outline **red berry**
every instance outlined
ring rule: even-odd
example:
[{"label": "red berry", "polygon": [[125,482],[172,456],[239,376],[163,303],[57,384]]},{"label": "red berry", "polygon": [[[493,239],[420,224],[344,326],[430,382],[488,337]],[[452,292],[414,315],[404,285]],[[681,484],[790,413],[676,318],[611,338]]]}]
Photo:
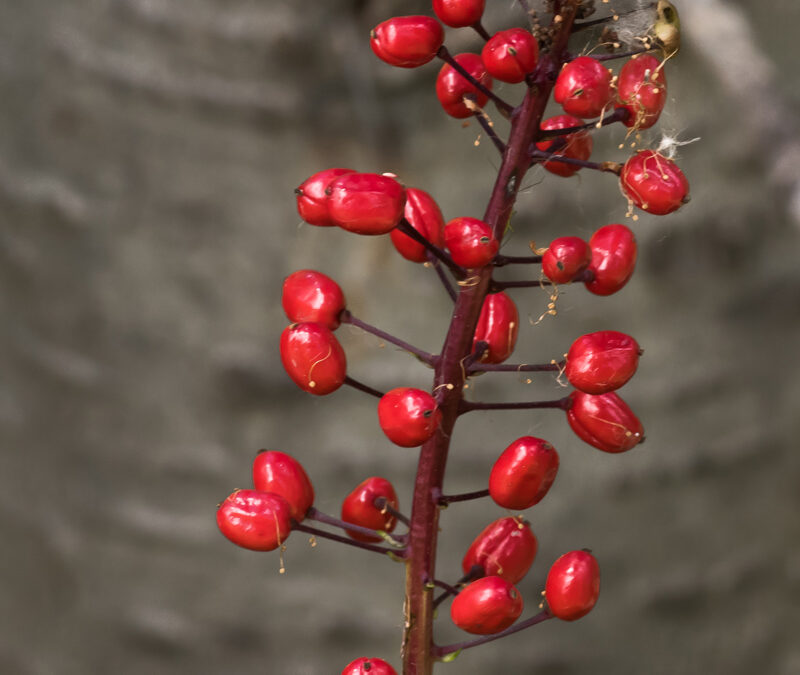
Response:
[{"label": "red berry", "polygon": [[512,28],[497,33],[488,40],[483,49],[481,56],[487,70],[491,76],[502,81],[512,83],[518,83],[523,81],[526,75],[534,70],[537,64],[539,51],[537,40],[530,32],[521,28]]},{"label": "red berry", "polygon": [[487,576],[471,583],[458,593],[451,605],[451,619],[455,625],[469,633],[485,635],[497,633],[511,626],[523,611],[523,599],[518,590],[509,582],[498,576]]},{"label": "red berry", "polygon": [[[564,137],[537,142],[537,148],[543,151],[547,151],[557,142],[564,142],[565,145],[554,150],[555,155],[573,159],[586,160],[590,157],[593,146],[592,136],[586,131],[576,131]],[[564,129],[582,125],[583,121],[579,118],[571,115],[559,115],[543,121],[540,128],[546,130]],[[583,167],[554,160],[548,160],[543,163],[545,169],[559,176],[568,177],[573,175]]]},{"label": "red berry", "polygon": [[549,247],[542,256],[542,269],[545,275],[554,283],[567,283],[573,280],[589,266],[592,256],[590,247],[584,240],[578,237],[569,236],[558,238],[552,241]]},{"label": "red berry", "polygon": [[387,392],[380,400],[378,404],[378,413],[379,423],[386,436],[394,443],[402,447],[417,447],[432,437],[438,426],[441,416],[434,398],[428,392],[418,389],[400,387]]},{"label": "red berry", "polygon": [[477,325],[473,342],[473,346],[479,341],[487,342],[488,347],[479,361],[485,363],[500,363],[507,359],[513,352],[517,339],[519,324],[519,318],[516,306],[510,297],[502,292],[487,295],[482,307]]},{"label": "red berry", "polygon": [[330,329],[320,323],[307,322],[291,324],[282,332],[280,343],[281,360],[286,371],[293,381],[302,389],[312,394],[321,395],[329,394],[341,386],[346,376],[346,356],[340,344]]},{"label": "red berry", "polygon": [[476,537],[463,558],[462,567],[464,574],[468,574],[474,565],[482,567],[486,575],[498,576],[512,583],[517,583],[525,576],[534,561],[538,547],[538,543],[527,522],[520,517],[506,517],[497,520],[490,524]]},{"label": "red berry", "polygon": [[283,284],[282,295],[282,306],[289,320],[293,322],[315,322],[323,324],[332,330],[336,329],[340,324],[339,316],[345,307],[345,299],[342,291],[338,284],[326,275],[313,270],[298,270],[287,277]]},{"label": "red berry", "polygon": [[623,167],[620,177],[620,184],[624,195],[635,205],[645,211],[657,215],[665,215],[673,212],[689,200],[689,184],[684,174],[673,161],[652,150],[642,150],[627,160]]},{"label": "red berry", "polygon": [[398,181],[387,175],[363,173],[351,173],[342,176],[331,182],[326,189],[328,210],[331,221],[344,229],[358,234],[375,235],[384,234],[392,230],[402,218],[405,202],[405,189]]},{"label": "red berry", "polygon": [[485,0],[433,0],[433,10],[442,22],[451,27],[466,27],[471,26],[480,21],[484,10]]},{"label": "red berry", "polygon": [[585,442],[605,452],[618,453],[629,450],[644,440],[644,431],[640,421],[623,400],[614,392],[598,395],[594,395],[574,390],[570,395],[572,402],[567,414],[568,422],[575,433]]},{"label": "red berry", "polygon": [[425,16],[395,17],[381,23],[371,31],[370,45],[374,53],[381,59],[390,65],[408,68],[418,67],[432,60],[444,42],[444,29],[435,19]]},{"label": "red berry", "polygon": [[[432,197],[425,191],[413,188],[407,188],[404,215],[405,220],[416,230],[432,243],[440,248],[444,246],[444,221],[441,211]],[[411,261],[422,263],[427,260],[426,248],[399,230],[395,229],[390,232],[391,241],[399,253],[405,258]]]},{"label": "red berry", "polygon": [[584,282],[586,287],[593,294],[604,296],[615,293],[625,285],[632,275],[635,267],[637,256],[637,249],[636,240],[632,231],[623,224],[611,224],[599,228],[591,237],[589,243],[591,251],[591,262],[588,269],[593,275],[592,280]]},{"label": "red berry", "polygon": [[255,490],[236,490],[219,505],[217,512],[217,523],[222,534],[234,543],[244,548],[260,551],[269,551],[279,547],[288,538],[291,528],[291,508],[285,499],[277,494]]},{"label": "red berry", "polygon": [[566,358],[565,374],[570,383],[577,389],[590,394],[603,394],[617,389],[625,384],[636,371],[641,351],[638,344],[632,337],[618,331],[600,331],[578,337],[572,344]]},{"label": "red berry", "polygon": [[566,64],[559,74],[554,87],[554,100],[561,105],[566,113],[582,118],[588,118],[597,117],[610,102],[613,94],[611,73],[597,60],[588,56],[581,56]]},{"label": "red berry", "polygon": [[253,483],[256,490],[278,494],[286,500],[290,507],[292,518],[299,522],[303,520],[306,513],[313,503],[315,494],[311,482],[301,464],[291,456],[282,452],[262,450],[257,455],[253,464]]},{"label": "red berry", "polygon": [[489,476],[489,490],[491,498],[501,507],[514,510],[526,509],[539,502],[547,493],[556,477],[559,465],[559,457],[554,447],[549,443],[541,439],[525,435],[509,445],[495,462]]},{"label": "red berry", "polygon": [[328,211],[327,197],[325,190],[332,181],[345,174],[354,173],[352,169],[340,168],[333,168],[316,173],[304,181],[295,191],[298,211],[302,219],[312,225],[333,227],[335,223],[331,221]]},{"label": "red berry", "polygon": [[340,675],[398,675],[393,667],[384,660],[376,658],[361,657],[348,664]]},{"label": "red berry", "polygon": [[564,554],[554,562],[548,573],[545,588],[545,596],[550,614],[565,621],[573,621],[586,615],[596,604],[600,588],[600,570],[596,559],[590,552],[579,550]]},{"label": "red berry", "polygon": [[[346,496],[342,504],[341,519],[348,523],[367,528],[389,532],[393,531],[396,525],[396,519],[390,512],[379,509],[374,503],[376,498],[384,496],[388,505],[395,509],[399,507],[396,493],[391,483],[386,479],[379,477],[370,477],[357,486],[353,491]],[[348,535],[356,540],[364,542],[377,542],[383,540],[379,537],[373,537],[357,532],[347,530]]]},{"label": "red berry", "polygon": [[481,220],[469,217],[459,217],[448,222],[444,230],[444,240],[453,260],[457,264],[467,268],[475,268],[482,267],[490,262],[496,255],[499,249],[499,243],[495,237],[490,226]]},{"label": "red berry", "polygon": [[617,82],[617,108],[626,108],[630,114],[625,122],[625,126],[646,129],[652,127],[658,119],[665,104],[667,95],[666,77],[660,62],[657,58],[647,53],[633,57],[620,70]]},{"label": "red berry", "polygon": [[[487,95],[481,92],[448,64],[444,64],[438,75],[436,83],[436,95],[446,113],[456,118],[466,118],[472,116],[473,112],[464,102],[464,96],[468,95],[474,98],[474,102],[480,107],[484,106],[488,99]],[[480,56],[472,53],[462,53],[453,58],[476,80],[488,89],[492,89],[492,78],[487,72]]]}]

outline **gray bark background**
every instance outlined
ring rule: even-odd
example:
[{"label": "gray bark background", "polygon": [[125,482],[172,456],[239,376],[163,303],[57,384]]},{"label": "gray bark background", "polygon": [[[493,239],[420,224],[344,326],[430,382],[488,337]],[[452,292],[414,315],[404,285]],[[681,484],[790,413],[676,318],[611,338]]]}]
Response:
[{"label": "gray bark background", "polygon": [[[215,504],[237,486],[247,487],[251,457],[261,446],[291,452],[305,464],[317,488],[319,508],[336,513],[343,495],[369,474],[389,477],[408,505],[417,451],[394,448],[378,431],[372,400],[349,389],[319,400],[294,389],[280,367],[276,343],[285,323],[279,300],[282,277],[301,267],[319,269],[339,280],[356,315],[436,351],[443,338],[449,303],[432,272],[398,258],[387,241],[301,225],[291,190],[311,172],[334,165],[394,173],[435,195],[447,217],[482,214],[497,162],[492,146],[441,113],[432,91],[436,65],[413,71],[390,69],[370,55],[367,30],[390,15],[426,11],[428,2],[293,2],[289,0],[0,0],[0,537],[0,672],[23,675],[109,673],[335,673],[359,654],[382,656],[399,666],[402,566],[323,542],[312,549],[297,533],[289,539],[285,575],[278,575],[278,556],[239,550],[222,539],[214,524]],[[573,287],[561,293],[558,318],[522,328],[517,360],[557,359],[578,334],[608,328],[630,332],[646,350],[639,372],[622,394],[645,422],[647,443],[622,457],[601,454],[574,438],[560,414],[495,414],[466,419],[457,428],[447,481],[448,491],[479,489],[500,450],[522,433],[546,436],[560,451],[563,467],[550,496],[528,514],[541,545],[534,571],[519,585],[532,612],[550,562],[569,548],[592,547],[604,571],[601,599],[593,614],[574,624],[554,622],[462,656],[441,672],[566,674],[800,673],[800,563],[797,346],[800,335],[800,150],[795,2],[694,0],[681,2],[686,47],[668,68],[671,101],[660,127],[700,141],[682,149],[680,162],[692,184],[692,203],[670,218],[643,216],[633,225],[641,246],[637,273],[622,293],[599,299]],[[611,176],[584,173],[568,181],[534,170],[518,207],[509,251],[624,220],[625,207]],[[429,384],[429,373],[408,358],[346,327],[340,331],[353,375],[382,388]],[[439,574],[454,579],[465,546],[501,509],[484,503],[452,506],[444,515]],[[512,400],[554,393],[552,378],[478,377],[474,397]],[[547,295],[532,289],[515,295],[523,315],[536,319],[546,308]],[[522,20],[510,2],[489,2],[492,29]],[[622,160],[620,129],[596,144],[595,157]],[[477,48],[472,36],[450,32],[452,51]],[[443,611],[439,641],[461,639]]]}]

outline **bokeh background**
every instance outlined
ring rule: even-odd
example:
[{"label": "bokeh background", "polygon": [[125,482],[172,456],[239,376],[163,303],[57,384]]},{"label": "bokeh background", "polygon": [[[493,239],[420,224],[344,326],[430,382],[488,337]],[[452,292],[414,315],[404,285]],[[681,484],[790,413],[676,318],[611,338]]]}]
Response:
[{"label": "bokeh background", "polygon": [[[449,301],[431,271],[402,260],[385,238],[362,238],[303,225],[294,210],[293,188],[314,171],[332,166],[397,173],[407,184],[431,191],[448,217],[483,214],[498,160],[490,143],[441,112],[432,91],[437,65],[410,71],[389,68],[371,56],[368,29],[390,15],[428,12],[427,1],[263,0],[0,0],[0,602],[0,672],[13,675],[274,673],[328,675],[363,653],[386,658],[400,667],[403,567],[360,551],[292,535],[280,576],[278,556],[238,550],[218,535],[214,507],[235,487],[248,487],[251,457],[261,447],[290,451],[304,463],[316,484],[319,508],[336,514],[343,495],[369,474],[389,477],[407,506],[417,451],[394,448],[377,428],[373,400],[349,389],[320,400],[296,390],[281,370],[276,343],[286,322],[279,302],[281,279],[296,268],[317,268],[340,281],[354,314],[435,352],[447,326]],[[550,496],[528,514],[541,545],[537,563],[520,587],[533,613],[550,562],[567,549],[591,546],[602,564],[604,589],[594,613],[574,624],[551,622],[492,646],[466,652],[441,672],[569,674],[800,673],[800,508],[798,345],[800,341],[800,151],[797,29],[800,5],[792,0],[683,0],[684,48],[668,67],[670,102],[658,129],[641,140],[654,145],[663,133],[696,143],[679,148],[679,161],[692,183],[692,202],[673,216],[628,221],[613,176],[583,172],[569,181],[532,170],[519,202],[507,253],[565,234],[586,235],[607,222],[631,223],[641,244],[637,273],[625,290],[609,298],[590,297],[581,287],[562,290],[558,316],[531,326],[546,308],[547,295],[537,288],[514,294],[524,318],[517,360],[557,359],[580,333],[612,328],[633,334],[646,350],[639,372],[622,394],[645,422],[647,444],[619,457],[602,454],[576,439],[559,412],[470,415],[457,427],[446,486],[450,492],[480,489],[498,452],[520,434],[544,435],[561,451],[562,469]],[[352,375],[381,388],[429,384],[429,371],[376,339],[342,327]],[[443,514],[439,574],[454,580],[465,546],[501,510],[487,501],[453,506]],[[487,400],[553,397],[554,379],[507,374],[476,378],[471,396]],[[489,0],[489,29],[525,24],[511,0]],[[622,128],[597,137],[596,158],[624,160]],[[455,53],[480,46],[468,31],[449,31],[447,43]],[[462,639],[444,613],[436,626],[441,643]],[[506,84],[499,92],[516,101],[520,91]]]}]

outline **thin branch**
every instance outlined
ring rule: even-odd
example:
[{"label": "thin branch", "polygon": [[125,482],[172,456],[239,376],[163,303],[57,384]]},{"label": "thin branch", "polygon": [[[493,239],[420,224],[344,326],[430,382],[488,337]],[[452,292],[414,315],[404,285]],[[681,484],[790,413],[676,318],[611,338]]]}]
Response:
[{"label": "thin branch", "polygon": [[[358,327],[363,330],[399,347],[404,350],[414,355],[419,359],[430,366],[434,365],[436,360],[436,356],[418,348],[357,318],[348,310],[344,310],[340,316],[340,322],[347,323]],[[376,390],[361,389],[368,393],[372,393]]]},{"label": "thin branch", "polygon": [[541,364],[478,364],[473,366],[468,369],[469,374],[480,372],[558,372],[562,370],[566,364],[563,360],[557,363]]},{"label": "thin branch", "polygon": [[308,533],[316,537],[324,538],[365,550],[401,558],[405,556],[405,549],[400,550],[392,549],[380,546],[357,541],[306,525],[293,522],[291,529]]},{"label": "thin branch", "polygon": [[599,171],[613,173],[618,176],[621,174],[623,165],[616,162],[602,162],[600,163],[568,157],[550,152],[535,149],[530,151],[532,163],[559,162]]},{"label": "thin branch", "polygon": [[485,41],[488,41],[491,37],[482,24],[480,20],[471,26]]},{"label": "thin branch", "polygon": [[477,410],[511,410],[552,408],[566,411],[571,407],[572,399],[568,396],[563,398],[550,400],[538,401],[512,402],[503,402],[495,403],[462,401],[460,408],[461,414]]},{"label": "thin branch", "polygon": [[452,495],[441,495],[438,500],[439,505],[446,506],[451,503],[464,501],[468,501],[486,497],[489,496],[489,490],[487,489],[477,491]]},{"label": "thin branch", "polygon": [[502,114],[506,117],[510,117],[513,107],[508,103],[500,98],[489,89],[476,79],[465,69],[459,64],[443,45],[437,52],[437,56],[448,64],[478,90],[494,102]]},{"label": "thin branch", "polygon": [[474,110],[473,115],[477,120],[489,138],[491,139],[495,146],[502,155],[506,150],[506,146],[496,133],[491,122],[482,110]]},{"label": "thin branch", "polygon": [[436,598],[433,602],[433,609],[436,609],[444,600],[453,595],[457,595],[459,591],[457,587],[462,586],[470,582],[485,576],[485,569],[480,565],[473,565],[469,572],[460,578],[456,583],[451,586],[451,590],[447,590]]},{"label": "thin branch", "polygon": [[345,384],[363,392],[378,398],[383,398],[384,393],[365,384],[349,376],[345,376],[344,384]]},{"label": "thin branch", "polygon": [[403,548],[404,535],[391,535],[384,531],[367,528],[347,522],[324,513],[318,510],[314,507],[310,507],[306,515],[306,519],[314,520],[331,526],[365,535],[370,537],[383,539],[391,546],[395,548]]},{"label": "thin branch", "polygon": [[541,263],[542,257],[541,255],[527,256],[507,256],[500,254],[498,254],[493,261],[494,267],[502,267],[511,264],[534,264]]},{"label": "thin branch", "polygon": [[382,511],[388,512],[390,514],[397,520],[408,526],[410,522],[409,518],[389,504],[385,496],[377,496],[373,503],[375,507]]},{"label": "thin branch", "polygon": [[572,31],[573,33],[607,23],[615,23],[622,16],[626,16],[637,12],[650,10],[657,6],[655,2],[648,3],[648,5],[625,12],[620,13],[607,16],[602,18],[589,21],[577,22],[573,24]]},{"label": "thin branch", "polygon": [[448,267],[457,279],[464,279],[466,276],[466,271],[454,262],[450,256],[443,250],[433,244],[410,224],[407,220],[402,219],[395,229],[397,229],[422,245],[432,254]]},{"label": "thin branch", "polygon": [[477,646],[505,637],[553,618],[553,616],[544,610],[542,612],[524,621],[520,622],[501,632],[481,638],[443,646],[433,646],[433,653],[436,658],[441,658],[453,653],[462,651],[469,648]]},{"label": "thin branch", "polygon": [[454,303],[457,298],[457,293],[446,274],[439,260],[429,251],[428,254],[428,260],[436,272],[446,291],[451,298]]},{"label": "thin branch", "polygon": [[[553,282],[545,278],[541,278],[533,280],[492,281],[491,291],[494,292],[510,288],[518,288],[537,287],[556,286]],[[586,269],[570,281],[565,283],[570,283],[591,282],[594,278],[594,274],[591,269]]]},{"label": "thin branch", "polygon": [[[593,129],[609,125],[618,122],[625,122],[631,113],[625,108],[617,108],[600,120],[586,123],[581,125],[559,129],[541,130],[538,136],[538,140],[546,140],[551,138],[562,137],[576,132]],[[552,145],[547,151],[553,152],[556,148]]]}]

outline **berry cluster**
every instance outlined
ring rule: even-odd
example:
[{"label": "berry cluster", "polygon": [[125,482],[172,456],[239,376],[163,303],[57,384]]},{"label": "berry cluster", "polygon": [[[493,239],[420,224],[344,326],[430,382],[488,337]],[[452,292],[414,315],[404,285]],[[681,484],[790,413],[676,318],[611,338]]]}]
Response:
[{"label": "berry cluster", "polygon": [[[641,149],[623,163],[590,161],[595,130],[619,122],[636,136],[656,123],[666,101],[665,60],[676,52],[647,33],[631,53],[575,56],[568,51],[570,35],[589,28],[589,35],[614,21],[614,16],[586,22],[594,3],[571,0],[549,2],[553,14],[547,27],[534,20],[533,30],[517,27],[490,34],[482,24],[484,0],[432,0],[432,16],[391,17],[374,28],[369,42],[376,56],[391,66],[416,69],[439,57],[444,63],[435,80],[435,93],[445,113],[455,118],[474,118],[501,153],[501,166],[484,216],[458,215],[447,222],[433,197],[425,190],[406,186],[397,176],[330,167],[309,177],[296,189],[297,211],[307,224],[363,235],[385,235],[403,259],[433,267],[456,306],[440,354],[428,353],[353,316],[338,283],[317,270],[297,270],[284,281],[282,303],[289,323],[280,337],[280,356],[287,375],[303,390],[318,397],[330,394],[346,384],[376,398],[377,425],[395,446],[420,449],[410,516],[403,514],[392,482],[377,476],[368,477],[344,497],[339,519],[314,508],[315,491],[303,467],[289,455],[275,450],[258,453],[253,464],[253,489],[234,491],[217,509],[220,531],[235,544],[261,552],[282,548],[293,529],[388,556],[406,565],[406,613],[403,660],[405,674],[430,673],[434,660],[448,660],[465,649],[553,618],[571,622],[589,613],[599,597],[599,565],[588,549],[568,551],[552,564],[546,580],[540,612],[520,622],[524,598],[517,586],[534,563],[539,542],[523,516],[506,516],[492,522],[479,533],[463,555],[461,578],[449,584],[434,575],[439,510],[449,504],[487,497],[503,509],[518,511],[532,508],[547,496],[559,472],[559,454],[549,441],[528,435],[511,441],[498,456],[482,489],[451,496],[442,491],[452,429],[460,415],[481,410],[549,408],[563,411],[576,437],[606,453],[628,452],[645,438],[640,420],[616,392],[635,374],[642,351],[633,337],[613,330],[597,330],[574,339],[561,360],[535,364],[509,364],[519,336],[520,313],[509,289],[549,285],[553,290],[547,313],[554,314],[558,285],[581,283],[593,295],[606,296],[620,291],[632,277],[637,259],[636,237],[628,226],[618,223],[600,225],[587,241],[572,235],[558,237],[533,255],[510,256],[499,253],[523,175],[538,164],[557,176],[570,177],[583,168],[616,175],[628,205],[658,216],[673,212],[688,200],[688,181],[673,161],[653,150]],[[334,332],[346,322],[398,346],[435,370],[429,391],[398,384],[384,393],[347,375],[347,357]],[[556,400],[492,403],[465,400],[464,392],[468,378],[489,371],[558,373],[575,389]],[[450,598],[452,623],[469,633],[486,636],[453,645],[436,645],[431,634],[435,608]],[[445,27],[472,29],[485,41],[480,52],[451,55],[444,46]],[[382,659],[361,657],[344,667],[342,675],[391,674],[397,672]],[[493,80],[525,86],[523,100],[514,107],[493,92]],[[539,270],[527,282],[496,279],[496,270],[511,264]],[[485,108],[489,101],[512,126],[507,140],[500,139]],[[604,65],[610,59],[630,57],[616,75]],[[562,113],[542,119],[550,94]]]}]

